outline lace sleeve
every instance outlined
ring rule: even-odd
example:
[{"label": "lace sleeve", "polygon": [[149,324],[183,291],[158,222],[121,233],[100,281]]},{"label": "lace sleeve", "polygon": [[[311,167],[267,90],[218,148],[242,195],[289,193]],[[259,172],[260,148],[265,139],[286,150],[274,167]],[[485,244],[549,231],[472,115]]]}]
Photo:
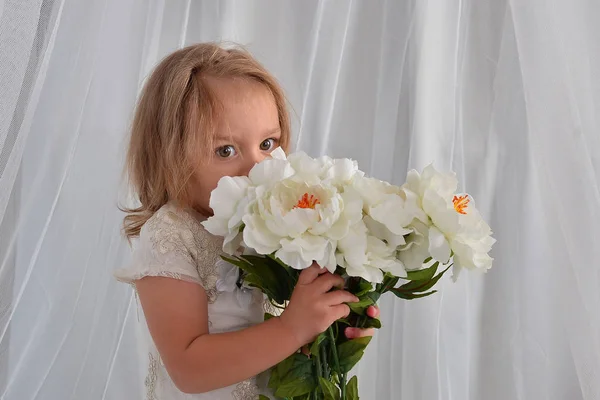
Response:
[{"label": "lace sleeve", "polygon": [[200,284],[206,291],[210,302],[214,300],[216,293],[216,283],[218,276],[215,266],[221,252],[222,240],[209,234],[202,226],[199,220],[185,211],[166,207],[157,212],[144,226],[141,231],[139,240],[132,256],[132,263],[128,268],[117,270],[114,276],[120,281],[133,284],[138,280],[148,276],[159,276],[182,280]]}]

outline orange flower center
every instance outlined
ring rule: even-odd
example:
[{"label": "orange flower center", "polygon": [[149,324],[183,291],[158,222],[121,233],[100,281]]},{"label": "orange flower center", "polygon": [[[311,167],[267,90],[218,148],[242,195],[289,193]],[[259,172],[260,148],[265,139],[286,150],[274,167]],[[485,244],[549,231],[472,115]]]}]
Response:
[{"label": "orange flower center", "polygon": [[298,202],[294,208],[301,208],[306,209],[311,208],[309,209],[314,209],[317,204],[320,204],[320,202],[314,195],[310,195],[306,192]]},{"label": "orange flower center", "polygon": [[457,212],[461,214],[467,214],[466,210],[470,201],[468,194],[463,196],[454,196],[453,201],[454,207]]}]

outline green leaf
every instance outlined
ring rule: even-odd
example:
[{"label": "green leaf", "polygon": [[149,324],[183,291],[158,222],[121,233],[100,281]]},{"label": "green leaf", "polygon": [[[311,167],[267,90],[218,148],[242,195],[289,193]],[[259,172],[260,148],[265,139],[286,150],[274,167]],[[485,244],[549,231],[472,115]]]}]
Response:
[{"label": "green leaf", "polygon": [[424,292],[432,288],[439,280],[443,275],[450,267],[449,265],[447,268],[438,274],[433,278],[427,281],[412,281],[406,284],[399,287],[398,289],[403,292],[411,292],[413,293]]},{"label": "green leaf", "polygon": [[340,393],[338,388],[330,381],[329,381],[322,377],[319,377],[319,383],[324,394],[324,400],[340,400]]},{"label": "green leaf", "polygon": [[276,300],[280,300],[281,297],[275,285],[270,285],[267,279],[263,276],[255,274],[249,274],[244,279],[248,285],[257,288],[263,292],[270,299]]},{"label": "green leaf", "polygon": [[351,303],[347,303],[353,313],[357,314],[362,316],[366,314],[366,311],[370,305],[375,305],[380,298],[381,294],[377,292],[369,292],[359,297],[359,302]]},{"label": "green leaf", "polygon": [[412,271],[408,271],[406,279],[413,281],[430,280],[435,274],[439,266],[439,262],[436,262],[430,267],[424,269]]},{"label": "green leaf", "polygon": [[396,295],[396,296],[400,298],[409,300],[418,298],[422,298],[433,294],[437,292],[436,290],[424,293],[418,293],[402,292],[395,289],[391,291]]},{"label": "green leaf", "polygon": [[279,383],[275,388],[275,395],[279,397],[290,397],[299,396],[310,392],[318,386],[315,376],[313,374],[313,361],[305,355],[300,353],[295,353],[280,363],[276,366]]},{"label": "green leaf", "polygon": [[382,325],[381,324],[380,320],[376,318],[369,318],[371,317],[367,318],[364,324],[363,328],[371,328],[380,329]]},{"label": "green leaf", "polygon": [[361,278],[360,282],[356,286],[352,292],[354,294],[358,297],[360,297],[364,295],[373,290],[373,287],[371,283]]},{"label": "green leaf", "polygon": [[350,340],[341,344],[337,348],[340,368],[342,372],[346,373],[351,370],[362,357],[364,353],[366,347],[372,339],[371,337],[362,337],[356,339]]},{"label": "green leaf", "polygon": [[247,269],[253,267],[246,262],[240,259],[236,258],[230,258],[225,256],[221,256],[222,259],[227,262],[233,265],[237,266],[244,271],[248,272],[248,270]]},{"label": "green leaf", "polygon": [[377,292],[370,292],[366,294],[369,297],[373,300],[373,303],[377,303],[377,302],[380,298],[381,297],[381,293]]},{"label": "green leaf", "polygon": [[268,383],[268,387],[272,389],[274,389],[280,385],[280,381],[279,376],[277,369],[277,364],[275,367],[271,368],[270,373],[270,375]]},{"label": "green leaf", "polygon": [[285,270],[289,277],[292,278],[292,286],[295,286],[296,283],[301,271],[293,268],[289,266],[282,261],[273,254],[271,254],[267,256],[267,257],[275,262],[281,267]]},{"label": "green leaf", "polygon": [[[277,374],[280,379],[287,375],[290,371],[292,368],[294,364],[294,360],[298,353],[294,353],[279,363],[273,368],[277,373]],[[307,358],[306,356],[303,357]]]},{"label": "green leaf", "polygon": [[[290,288],[293,288],[295,281],[292,283],[287,279],[289,275],[287,271],[290,268],[277,259],[272,257],[248,255],[239,257],[243,260],[255,267],[260,274],[268,274],[269,279],[273,279],[272,283],[279,286],[284,284]],[[290,296],[288,295],[286,301]],[[279,304],[283,303],[278,301]],[[291,290],[289,294],[291,295]]]},{"label": "green leaf", "polygon": [[359,302],[349,303],[347,303],[353,313],[360,315],[365,315],[366,311],[367,308],[376,303],[368,296],[366,295],[361,298],[359,298]]},{"label": "green leaf", "polygon": [[225,261],[237,266],[246,273],[244,279],[249,285],[257,288],[267,295],[270,300],[274,300],[277,304],[282,304],[291,297],[295,281],[291,279],[286,266],[275,259],[263,256],[258,256],[247,255],[234,258],[222,256]]},{"label": "green leaf", "polygon": [[395,287],[400,278],[389,273],[386,273],[383,281],[381,284],[377,285],[377,291],[380,293],[384,293],[390,290]]},{"label": "green leaf", "polygon": [[279,397],[289,398],[290,397],[300,396],[310,392],[316,388],[315,378],[311,376],[312,377],[305,377],[299,378],[295,380],[283,383],[275,389],[275,395]]},{"label": "green leaf", "polygon": [[346,273],[346,270],[338,265],[337,267],[336,265],[336,271],[335,269],[334,274],[339,275],[344,277]]},{"label": "green leaf", "polygon": [[259,395],[259,400],[270,400],[267,396],[261,395]]},{"label": "green leaf", "polygon": [[310,353],[313,354],[319,354],[319,347],[321,344],[326,338],[326,333],[324,332],[320,334],[319,334],[315,340],[310,347]]},{"label": "green leaf", "polygon": [[358,381],[357,376],[353,376],[348,382],[346,388],[347,388],[346,393],[347,400],[359,400],[358,387]]}]

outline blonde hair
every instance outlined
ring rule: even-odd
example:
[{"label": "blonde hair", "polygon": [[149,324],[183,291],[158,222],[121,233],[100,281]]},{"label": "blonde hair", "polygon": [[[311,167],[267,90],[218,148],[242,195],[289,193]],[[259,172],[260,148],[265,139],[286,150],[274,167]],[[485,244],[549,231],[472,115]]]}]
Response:
[{"label": "blonde hair", "polygon": [[214,43],[201,43],[181,49],[164,58],[154,70],[145,84],[136,107],[126,159],[126,167],[130,183],[140,203],[139,207],[122,209],[128,214],[124,219],[124,233],[128,239],[138,236],[146,221],[167,202],[173,200],[184,206],[191,206],[189,182],[197,165],[196,160],[191,160],[191,149],[199,149],[205,157],[209,155],[215,133],[219,105],[205,78],[241,78],[261,83],[272,93],[278,110],[281,133],[280,146],[287,151],[290,139],[290,122],[283,91],[274,77],[255,59],[246,51],[238,47],[226,49]]}]

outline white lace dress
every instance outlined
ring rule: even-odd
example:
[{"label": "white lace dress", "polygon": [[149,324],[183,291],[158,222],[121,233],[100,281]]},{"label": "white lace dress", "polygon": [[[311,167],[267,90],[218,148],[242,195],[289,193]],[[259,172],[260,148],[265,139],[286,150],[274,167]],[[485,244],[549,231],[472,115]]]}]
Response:
[{"label": "white lace dress", "polygon": [[[143,227],[136,247],[134,251],[132,264],[127,268],[116,271],[115,276],[120,281],[133,284],[139,279],[148,276],[160,276],[183,280],[200,284],[207,292],[209,303],[208,307],[209,333],[216,333],[239,330],[262,322],[264,318],[265,304],[263,295],[257,290],[237,285],[239,276],[237,267],[220,260],[222,239],[209,234],[201,225],[202,216],[191,210],[182,210],[171,204],[166,204]],[[271,393],[265,388],[268,377],[264,374],[228,387],[202,394],[184,394],[175,387],[164,366],[149,333],[142,312],[140,318],[148,348],[148,368],[145,383],[147,392],[145,400],[244,400],[257,399],[260,393],[271,398]]]}]

